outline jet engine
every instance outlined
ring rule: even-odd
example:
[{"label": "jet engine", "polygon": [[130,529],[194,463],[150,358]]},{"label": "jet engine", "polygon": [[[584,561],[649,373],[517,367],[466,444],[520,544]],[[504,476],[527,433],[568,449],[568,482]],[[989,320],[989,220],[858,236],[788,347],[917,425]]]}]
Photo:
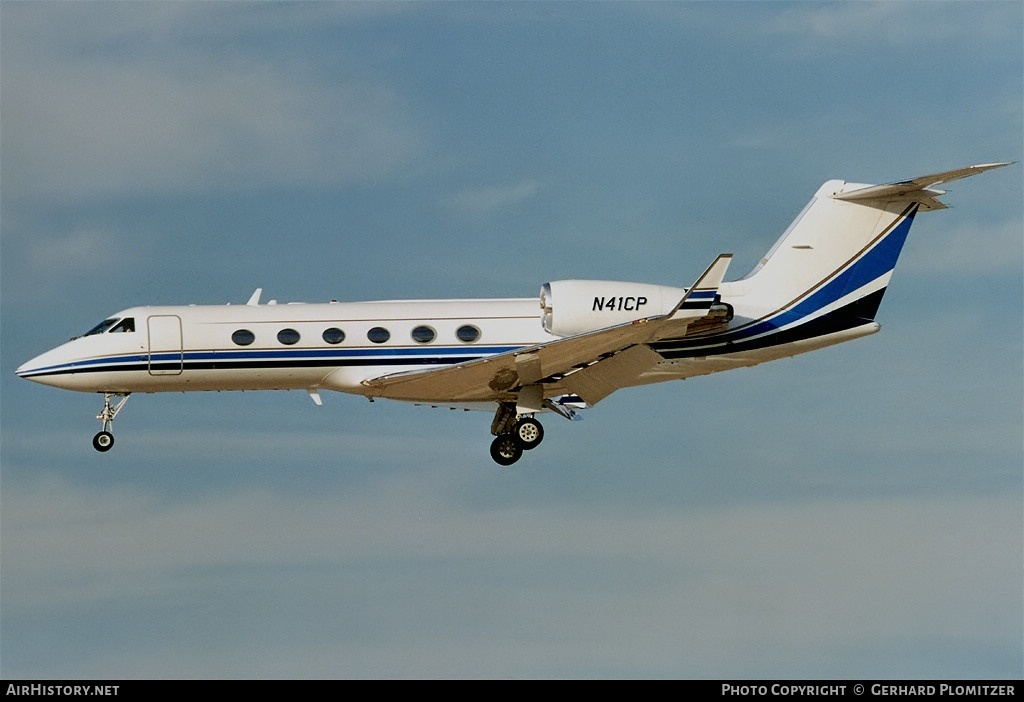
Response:
[{"label": "jet engine", "polygon": [[545,283],[540,290],[540,305],[543,310],[543,324],[545,331],[558,336],[569,336],[670,312],[683,296],[685,289],[656,285],[614,281],[578,280],[564,280]]}]

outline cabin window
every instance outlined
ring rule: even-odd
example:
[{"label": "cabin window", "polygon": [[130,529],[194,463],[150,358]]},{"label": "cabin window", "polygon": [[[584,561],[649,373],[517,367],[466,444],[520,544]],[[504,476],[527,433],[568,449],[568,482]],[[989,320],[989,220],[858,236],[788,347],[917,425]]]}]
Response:
[{"label": "cabin window", "polygon": [[386,329],[382,327],[373,327],[367,333],[367,337],[371,342],[379,344],[387,342],[390,338],[390,332]]},{"label": "cabin window", "polygon": [[459,340],[466,343],[471,343],[477,341],[481,335],[480,329],[475,326],[471,325],[464,325],[457,328],[456,335]]},{"label": "cabin window", "polygon": [[434,329],[425,325],[421,325],[414,328],[411,333],[412,339],[418,343],[428,343],[432,341],[436,338],[436,333]]},{"label": "cabin window", "polygon": [[135,331],[135,323],[134,318],[125,318],[110,330],[110,333],[129,333]]},{"label": "cabin window", "polygon": [[241,329],[234,332],[231,337],[233,342],[237,345],[242,346],[247,346],[253,343],[255,339],[254,334],[249,330],[245,329]]},{"label": "cabin window", "polygon": [[341,329],[335,328],[329,328],[323,332],[322,336],[325,342],[332,344],[338,344],[345,340],[345,334]]},{"label": "cabin window", "polygon": [[300,333],[293,329],[288,328],[278,331],[277,338],[280,343],[287,345],[295,345],[300,339]]},{"label": "cabin window", "polygon": [[105,320],[94,327],[84,334],[83,336],[93,335],[102,333],[106,331],[118,321],[117,318],[111,318]]}]

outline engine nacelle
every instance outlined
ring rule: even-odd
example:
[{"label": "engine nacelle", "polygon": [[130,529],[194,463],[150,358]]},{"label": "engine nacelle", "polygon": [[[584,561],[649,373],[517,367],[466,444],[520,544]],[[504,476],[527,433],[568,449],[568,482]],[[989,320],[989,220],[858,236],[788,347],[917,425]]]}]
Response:
[{"label": "engine nacelle", "polygon": [[545,330],[558,336],[568,336],[628,322],[636,319],[669,313],[683,296],[685,289],[657,285],[612,281],[580,280],[565,280],[545,283],[540,290],[540,304],[543,310],[543,325]]}]

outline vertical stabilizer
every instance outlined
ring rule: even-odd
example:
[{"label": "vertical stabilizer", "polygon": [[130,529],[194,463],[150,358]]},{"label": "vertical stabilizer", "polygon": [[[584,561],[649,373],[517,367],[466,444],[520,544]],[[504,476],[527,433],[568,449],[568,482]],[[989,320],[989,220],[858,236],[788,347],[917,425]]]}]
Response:
[{"label": "vertical stabilizer", "polygon": [[811,305],[815,316],[864,299],[857,314],[869,322],[873,318],[920,204],[912,201],[855,202],[838,199],[838,195],[867,186],[834,180],[824,184],[808,205],[758,265],[743,281],[746,301],[769,313]]},{"label": "vertical stabilizer", "polygon": [[791,324],[805,322],[841,309],[850,322],[873,320],[916,213],[947,208],[938,198],[946,193],[932,186],[979,174],[1010,163],[992,163],[958,169],[883,185],[870,185],[834,180],[826,182],[787,230],[738,288],[748,304],[753,304],[760,312]]},{"label": "vertical stabilizer", "polygon": [[871,185],[835,180],[824,183],[801,213],[749,275],[731,289],[742,302],[750,330],[760,335],[771,335],[777,340],[806,339],[872,323],[917,212],[946,208],[937,198],[945,193],[932,187],[1010,164],[996,163],[964,168],[883,185]]},{"label": "vertical stabilizer", "polygon": [[736,311],[726,329],[694,334],[684,339],[659,341],[651,347],[668,360],[700,359],[699,363],[686,367],[686,377],[790,356],[874,333],[880,328],[874,319],[917,212],[947,208],[938,198],[946,193],[933,187],[1010,164],[992,163],[958,169],[883,185],[869,185],[836,180],[827,181],[759,263],[743,280],[721,283],[721,301]]}]

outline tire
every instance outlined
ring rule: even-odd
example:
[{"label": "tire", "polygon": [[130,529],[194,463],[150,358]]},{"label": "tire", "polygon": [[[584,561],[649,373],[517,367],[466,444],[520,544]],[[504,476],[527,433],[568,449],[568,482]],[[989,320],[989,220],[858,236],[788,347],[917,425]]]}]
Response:
[{"label": "tire", "polygon": [[517,421],[513,430],[513,435],[524,450],[530,450],[537,447],[543,439],[544,435],[544,431],[542,425],[536,420],[532,418],[523,418]]},{"label": "tire", "polygon": [[92,442],[94,448],[100,452],[105,452],[110,450],[114,443],[114,437],[109,431],[101,431],[94,436]]},{"label": "tire", "polygon": [[493,460],[500,465],[505,466],[512,465],[522,456],[523,450],[517,439],[512,434],[501,434],[495,438],[490,447],[490,453]]}]

